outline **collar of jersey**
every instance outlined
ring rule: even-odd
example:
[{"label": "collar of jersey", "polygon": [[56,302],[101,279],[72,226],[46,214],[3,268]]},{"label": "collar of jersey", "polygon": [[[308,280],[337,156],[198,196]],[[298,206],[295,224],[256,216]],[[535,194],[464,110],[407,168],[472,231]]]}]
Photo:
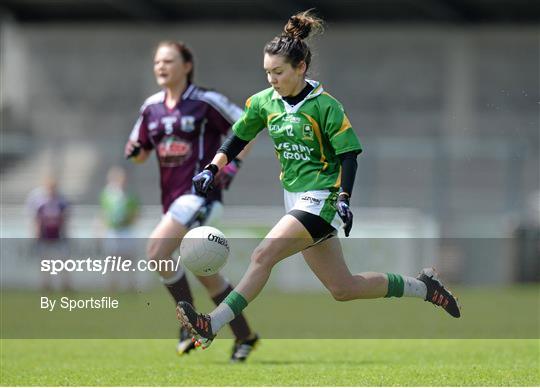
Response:
[{"label": "collar of jersey", "polygon": [[[189,84],[185,91],[184,92],[181,96],[181,100],[184,100],[188,98],[188,97],[194,89],[195,88],[194,84]],[[164,103],[166,99],[166,96],[167,94],[165,89],[162,90],[161,102]]]},{"label": "collar of jersey", "polygon": [[287,114],[292,114],[296,113],[307,100],[314,98],[320,95],[324,91],[320,82],[314,80],[306,79],[306,83],[307,82],[315,88],[300,102],[294,106],[290,106],[275,90],[272,96],[272,99],[281,99],[283,102],[285,110]]}]

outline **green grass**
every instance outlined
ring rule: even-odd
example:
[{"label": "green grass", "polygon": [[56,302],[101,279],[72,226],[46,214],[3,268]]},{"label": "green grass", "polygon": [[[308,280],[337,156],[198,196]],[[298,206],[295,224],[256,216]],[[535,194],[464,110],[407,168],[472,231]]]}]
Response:
[{"label": "green grass", "polygon": [[[540,287],[535,284],[509,287],[493,288],[479,288],[461,287],[453,289],[460,298],[463,307],[461,319],[450,318],[444,311],[418,299],[409,298],[397,299],[361,300],[344,303],[334,301],[327,292],[303,293],[288,293],[265,289],[257,299],[245,311],[252,325],[264,338],[283,339],[335,338],[350,339],[391,338],[480,339],[540,339]],[[59,294],[51,294],[28,291],[3,291],[1,296],[0,317],[0,328],[1,338],[8,339],[54,338],[73,339],[92,338],[155,339],[173,339],[177,334],[177,327],[172,300],[162,286],[140,293],[122,293],[115,295],[103,292]],[[85,298],[109,295],[119,298],[120,306],[117,310],[85,310],[69,311],[57,309],[51,313],[40,309],[39,301],[42,294],[55,299],[67,294],[72,298]],[[209,311],[214,307],[205,293],[196,292],[196,306],[202,311]],[[287,324],[275,317],[286,317]],[[220,338],[224,338],[225,333],[220,333]]]},{"label": "green grass", "polygon": [[[430,304],[414,299],[394,299],[338,303],[325,293],[283,293],[267,289],[246,311],[251,325],[264,339],[246,365],[229,365],[228,360],[232,340],[226,338],[227,328],[210,348],[179,359],[174,352],[178,328],[171,299],[161,287],[144,293],[118,293],[122,309],[113,311],[47,312],[39,310],[39,292],[1,291],[0,385],[49,386],[216,386],[313,385],[336,386],[380,385],[389,386],[540,386],[539,286],[529,285],[497,288],[455,288],[463,305],[463,318],[454,319]],[[199,292],[196,296],[197,306],[204,312],[211,308],[208,298]],[[69,293],[72,298],[96,297],[105,293]]]},{"label": "green grass", "polygon": [[267,340],[262,342],[246,365],[232,365],[228,363],[230,340],[218,340],[208,349],[180,358],[174,355],[174,340],[1,340],[1,373],[0,381],[1,385],[50,386],[119,386],[217,386],[262,386],[266,385],[293,386],[323,385],[328,386],[352,386],[373,385],[396,386],[540,386],[539,358],[540,340]]}]

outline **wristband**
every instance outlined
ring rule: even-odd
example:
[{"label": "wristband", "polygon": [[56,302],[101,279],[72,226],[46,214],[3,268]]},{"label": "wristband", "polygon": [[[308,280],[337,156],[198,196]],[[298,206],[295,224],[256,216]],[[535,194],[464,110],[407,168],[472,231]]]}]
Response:
[{"label": "wristband", "polygon": [[204,167],[205,170],[209,170],[214,175],[218,174],[219,168],[217,165],[211,163]]}]

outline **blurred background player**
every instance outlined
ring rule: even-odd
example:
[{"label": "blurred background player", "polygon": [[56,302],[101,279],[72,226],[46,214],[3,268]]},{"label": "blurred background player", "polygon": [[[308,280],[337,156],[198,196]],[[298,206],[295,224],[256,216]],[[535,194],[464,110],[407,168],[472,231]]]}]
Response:
[{"label": "blurred background player", "polygon": [[[101,215],[105,229],[102,241],[102,249],[105,256],[113,255],[125,259],[132,259],[132,256],[136,254],[134,240],[133,227],[137,220],[139,213],[139,202],[137,198],[127,190],[127,176],[125,170],[119,166],[112,166],[107,173],[107,182],[101,193],[100,198]],[[114,276],[128,277],[128,288],[133,290],[136,288],[135,279],[136,272],[130,272],[112,271],[107,275],[111,278],[110,287],[112,291],[120,285],[121,278],[113,279]]]},{"label": "blurred background player", "polygon": [[[205,197],[192,194],[192,179],[211,159],[221,144],[222,136],[227,133],[232,123],[241,116],[242,111],[222,94],[196,86],[193,82],[194,65],[192,51],[181,42],[164,41],[158,44],[154,58],[154,73],[157,83],[163,90],[149,97],[141,107],[140,115],[125,146],[125,155],[138,163],[144,162],[154,149],[159,163],[163,217],[152,233],[147,248],[147,259],[168,259],[179,245],[183,237],[191,227],[209,223],[215,220],[221,212],[221,189],[229,186],[241,163],[241,155],[224,168],[217,180],[218,188]],[[252,332],[244,316],[240,314],[230,325],[236,339],[231,356],[231,361],[245,361],[258,340],[257,334]],[[177,273],[161,272],[162,281],[177,303],[183,300],[192,302],[193,298],[184,270]],[[198,278],[217,305],[234,289],[222,275],[216,275]],[[181,328],[177,352],[180,356],[194,348],[189,332]]]},{"label": "blurred background player", "polygon": [[257,297],[267,282],[273,267],[282,260],[301,251],[307,264],[336,300],[341,301],[387,297],[417,297],[442,307],[452,316],[459,317],[460,311],[456,300],[437,278],[436,274],[431,268],[422,270],[417,278],[390,273],[365,272],[352,275],[344,259],[340,241],[335,237],[342,221],[345,234],[348,238],[352,226],[353,215],[349,206],[357,167],[357,155],[363,150],[340,102],[327,93],[319,82],[306,79],[306,74],[311,62],[311,51],[305,40],[314,32],[322,32],[322,21],[308,11],[292,16],[281,34],[266,44],[264,51],[264,69],[271,87],[254,95],[247,100],[244,114],[233,126],[233,131],[211,162],[193,180],[196,191],[204,194],[209,191],[215,175],[231,160],[261,131],[267,126],[281,165],[281,181],[284,188],[284,200],[287,214],[280,219],[254,251],[248,268],[238,285],[210,315],[198,314],[188,301],[179,302],[177,309],[178,319],[189,329],[203,347],[209,346],[219,329],[239,314]]},{"label": "blurred background player", "polygon": [[[67,259],[69,254],[66,231],[67,227],[69,204],[63,194],[59,191],[57,178],[51,175],[45,177],[42,186],[36,188],[29,193],[27,200],[27,207],[33,219],[33,235],[36,240],[35,243],[36,253],[40,259]],[[69,274],[67,270],[60,274],[54,275],[56,277],[61,277],[61,288],[64,292],[70,289]],[[43,288],[49,291],[52,287],[51,279],[53,275],[43,272]]]}]

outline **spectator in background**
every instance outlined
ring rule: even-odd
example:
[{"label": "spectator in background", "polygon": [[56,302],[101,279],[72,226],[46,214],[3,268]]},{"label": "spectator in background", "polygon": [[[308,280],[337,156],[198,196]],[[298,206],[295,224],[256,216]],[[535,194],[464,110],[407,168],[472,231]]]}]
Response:
[{"label": "spectator in background", "polygon": [[[134,252],[135,247],[134,240],[133,227],[138,217],[139,211],[139,203],[136,197],[127,191],[127,178],[125,170],[119,166],[112,166],[107,173],[107,183],[101,193],[100,198],[101,214],[105,229],[103,244],[102,246],[103,252],[106,256],[110,255],[120,257],[123,259],[131,258],[136,252]],[[115,273],[119,275],[129,276],[128,286],[131,290],[136,288],[134,273]],[[110,289],[113,290],[118,286],[121,279],[111,279]],[[109,276],[115,275],[110,272]]]},{"label": "spectator in background", "polygon": [[[37,253],[40,259],[50,259],[54,258],[61,259],[66,259],[69,255],[66,230],[68,217],[69,203],[59,190],[57,179],[53,176],[47,176],[44,180],[44,184],[30,192],[27,201],[27,207],[33,219],[33,232],[32,234],[35,239],[35,245]],[[70,290],[69,278],[67,273],[53,275],[62,277],[62,290]],[[52,289],[51,277],[48,273],[44,273],[43,285],[44,289],[48,290]]]},{"label": "spectator in background", "polygon": [[127,178],[125,170],[121,167],[117,166],[112,166],[107,173],[107,183],[100,195],[100,203],[104,222],[107,228],[106,237],[118,238],[119,237],[132,237],[132,228],[138,216],[139,210],[139,203],[136,197],[126,190],[127,182]]}]

